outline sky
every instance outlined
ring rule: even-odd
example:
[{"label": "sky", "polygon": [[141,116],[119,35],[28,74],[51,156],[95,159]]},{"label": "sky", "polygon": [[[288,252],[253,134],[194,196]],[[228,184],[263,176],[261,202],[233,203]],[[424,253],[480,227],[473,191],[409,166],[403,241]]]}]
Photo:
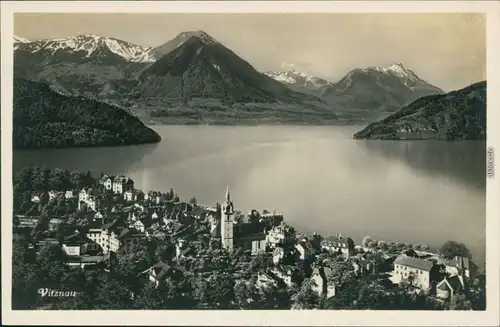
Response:
[{"label": "sky", "polygon": [[486,79],[486,19],[484,15],[471,13],[393,14],[250,14],[94,14],[67,13],[49,14],[22,13],[14,15],[14,34],[33,40],[87,34],[95,34],[112,37],[144,46],[159,46],[184,31],[203,30],[250,63],[259,71],[295,70],[336,82],[352,69],[374,66],[387,66],[397,62],[412,70],[421,78],[446,91],[462,88],[472,83]]}]

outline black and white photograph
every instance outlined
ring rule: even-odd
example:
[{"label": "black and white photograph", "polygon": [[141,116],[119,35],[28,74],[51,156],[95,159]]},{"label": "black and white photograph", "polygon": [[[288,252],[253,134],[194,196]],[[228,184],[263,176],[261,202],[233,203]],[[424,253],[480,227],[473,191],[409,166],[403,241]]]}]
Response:
[{"label": "black and white photograph", "polygon": [[[204,325],[203,314],[223,310],[217,324],[250,324],[223,315],[246,311],[249,317],[270,314],[283,318],[281,325],[294,324],[293,314],[308,311],[325,316],[323,324],[335,324],[335,314],[361,315],[356,311],[386,313],[386,323],[391,323],[389,311],[407,313],[406,324],[427,317],[429,324],[437,325],[430,315],[477,315],[477,325],[498,322],[498,225],[498,179],[495,175],[493,127],[498,126],[498,114],[492,115],[500,74],[492,48],[490,25],[500,21],[486,9],[499,10],[498,3],[477,2],[478,10],[452,10],[452,0],[444,11],[371,12],[321,11],[286,11],[252,12],[239,11],[236,1],[226,13],[224,2],[199,4],[196,11],[170,7],[158,1],[158,9],[120,10],[141,2],[113,2],[108,9],[96,2],[83,2],[73,9],[69,0],[61,10],[40,5],[24,6],[16,1],[2,4],[2,42],[2,192],[2,262],[9,274],[3,276],[3,305],[16,317],[47,312],[55,316],[63,313],[70,324],[100,312],[112,314],[115,325],[127,323],[129,314],[138,318],[152,311],[158,318],[194,310]],[[277,318],[267,322],[261,317],[260,324],[277,324]],[[256,9],[258,4],[239,2]],[[334,8],[336,2],[322,2]]]}]

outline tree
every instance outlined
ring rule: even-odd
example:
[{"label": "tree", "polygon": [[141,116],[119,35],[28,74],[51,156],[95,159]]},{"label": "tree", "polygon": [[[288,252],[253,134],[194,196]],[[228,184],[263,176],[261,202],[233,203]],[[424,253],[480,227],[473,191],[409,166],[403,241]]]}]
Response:
[{"label": "tree", "polygon": [[379,248],[383,250],[387,250],[388,246],[386,242],[381,240],[382,241],[379,241],[377,245],[378,247]]},{"label": "tree", "polygon": [[132,290],[124,283],[121,280],[113,278],[109,278],[104,282],[100,283],[100,287],[98,288],[96,296],[94,300],[95,302],[96,309],[131,309],[134,303]]},{"label": "tree", "polygon": [[452,259],[458,256],[466,257],[470,259],[472,258],[470,251],[466,246],[465,244],[456,242],[454,241],[448,241],[443,244],[439,250],[439,253],[444,257],[448,259]]},{"label": "tree", "polygon": [[315,309],[319,307],[321,300],[317,292],[312,289],[312,280],[305,280],[302,284],[300,289],[298,293],[294,296],[293,300],[294,302],[292,308],[297,309]]},{"label": "tree", "polygon": [[362,241],[363,248],[364,247],[368,247],[368,244],[373,241],[371,237],[369,236],[365,236]]},{"label": "tree", "polygon": [[189,203],[194,206],[198,205],[197,204],[197,201],[196,196],[195,198],[194,196],[190,198]]},{"label": "tree", "polygon": [[234,304],[234,282],[230,274],[223,272],[221,273],[216,273],[210,276],[208,279],[206,287],[206,298],[209,303],[213,303],[217,308],[222,309],[226,309],[231,308]]}]

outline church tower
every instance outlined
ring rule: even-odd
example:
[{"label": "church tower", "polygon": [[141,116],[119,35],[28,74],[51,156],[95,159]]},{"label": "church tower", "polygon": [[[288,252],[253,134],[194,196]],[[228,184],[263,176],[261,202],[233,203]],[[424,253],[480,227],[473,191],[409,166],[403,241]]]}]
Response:
[{"label": "church tower", "polygon": [[227,188],[226,193],[225,200],[222,205],[221,212],[221,235],[222,247],[226,249],[227,251],[232,252],[234,247],[233,242],[233,223],[234,207],[232,201],[231,203],[229,188]]}]

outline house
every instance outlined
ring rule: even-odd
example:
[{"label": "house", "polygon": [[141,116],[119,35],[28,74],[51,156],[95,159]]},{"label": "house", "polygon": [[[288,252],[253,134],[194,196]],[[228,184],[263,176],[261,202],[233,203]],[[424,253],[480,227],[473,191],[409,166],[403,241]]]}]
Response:
[{"label": "house", "polygon": [[104,253],[111,252],[109,251],[116,252],[118,249],[118,243],[116,239],[117,234],[118,230],[121,226],[121,222],[117,219],[105,224],[101,226],[97,223],[91,224],[87,233],[87,237],[91,240],[95,242],[100,245]]},{"label": "house", "polygon": [[80,256],[87,253],[99,251],[101,247],[97,243],[91,240],[87,237],[79,233],[74,234],[65,238],[62,243],[62,248],[66,255],[71,256]]},{"label": "house", "polygon": [[203,220],[209,213],[209,211],[208,210],[204,208],[199,206],[195,206],[191,212],[192,217],[196,219],[197,220]]},{"label": "house", "polygon": [[100,207],[100,199],[97,197],[93,195],[89,195],[91,196],[88,196],[86,203],[89,209],[93,211],[97,211]]},{"label": "house", "polygon": [[152,202],[158,204],[160,204],[161,200],[161,197],[159,192],[153,191],[151,191],[144,195],[144,200]]},{"label": "house", "polygon": [[450,275],[459,275],[461,270],[463,270],[467,278],[470,278],[470,263],[468,258],[466,257],[462,257],[456,256],[456,257],[450,260],[444,260],[443,263],[444,267],[445,265],[446,272]]},{"label": "house", "polygon": [[418,258],[420,257],[414,249],[409,249],[405,251],[404,250],[403,254],[410,257]]},{"label": "house", "polygon": [[133,189],[134,183],[132,180],[124,176],[119,176],[115,178],[113,182],[112,187],[113,192],[119,194],[123,194],[126,190],[130,190]]},{"label": "house", "polygon": [[393,279],[392,279],[394,283],[398,284],[404,281],[408,282],[413,285],[425,291],[430,289],[431,283],[432,271],[434,267],[434,263],[432,261],[410,257],[404,255],[400,255],[394,262]]},{"label": "house", "polygon": [[134,201],[134,194],[133,190],[129,190],[131,189],[128,190],[123,193],[124,199],[125,201],[130,202]]},{"label": "house", "polygon": [[298,253],[298,259],[301,260],[307,260],[311,259],[314,255],[314,252],[312,247],[311,244],[306,241],[307,240],[302,240],[302,241],[296,244],[295,247]]},{"label": "house", "polygon": [[33,192],[31,196],[31,202],[36,203],[40,203],[42,194],[42,192]]},{"label": "house", "polygon": [[144,223],[139,219],[137,220],[133,223],[132,228],[134,228],[138,230],[138,231],[145,232],[145,230],[146,228]]},{"label": "house", "polygon": [[136,244],[139,244],[140,240],[144,238],[145,237],[145,233],[137,230],[133,228],[128,228],[130,229],[123,229],[120,234],[116,237],[118,241],[118,248],[123,248],[125,252],[126,251],[132,246]]},{"label": "house", "polygon": [[335,237],[331,237],[324,239],[321,243],[321,249],[333,253],[333,252],[337,253],[341,253],[345,255],[350,255],[354,254],[355,245],[353,240],[349,237],[343,237],[339,232]]},{"label": "house", "polygon": [[273,227],[267,231],[266,241],[271,248],[282,247],[287,247],[294,244],[296,241],[296,234],[294,228],[287,225],[282,222],[280,225]]},{"label": "house", "polygon": [[282,280],[269,270],[264,270],[266,271],[259,271],[257,277],[256,286],[261,287],[274,286],[278,286],[281,282],[282,284]]},{"label": "house", "polygon": [[318,266],[320,267],[314,267],[311,276],[311,286],[313,291],[317,292],[320,297],[324,295],[327,299],[335,296],[336,286],[334,282],[329,280],[332,273],[332,269],[328,267]]},{"label": "house", "polygon": [[154,265],[141,273],[140,274],[147,273],[150,281],[157,287],[168,278],[171,278],[179,280],[183,278],[184,272],[183,268],[170,265],[162,261],[160,261]]},{"label": "house", "polygon": [[145,195],[141,190],[133,189],[133,200],[136,201],[143,201],[145,197]]},{"label": "house", "polygon": [[285,250],[281,247],[276,247],[273,252],[273,264],[278,265],[283,262],[285,254]]},{"label": "house", "polygon": [[266,251],[266,234],[263,232],[254,233],[254,234],[239,236],[234,239],[235,247],[241,248],[244,250],[242,251],[251,250],[251,255],[255,255]]},{"label": "house", "polygon": [[88,208],[94,211],[98,210],[100,206],[100,199],[95,195],[95,191],[91,188],[84,188],[80,191],[79,196],[78,205],[78,209],[82,209],[82,204],[86,204]]},{"label": "house", "polygon": [[366,259],[364,255],[359,254],[355,256],[351,262],[352,266],[354,270],[354,274],[357,276],[362,276],[369,272],[372,267],[371,267],[369,263]]},{"label": "house", "polygon": [[284,218],[283,214],[279,213],[277,213],[274,209],[273,212],[269,212],[266,210],[262,210],[262,212],[258,214],[259,221],[271,227],[280,225],[284,220]]},{"label": "house", "polygon": [[294,266],[286,265],[280,265],[272,268],[269,271],[274,274],[274,276],[280,278],[282,282],[286,284],[288,287],[292,286],[292,283],[297,282],[295,272],[295,268]]},{"label": "house", "polygon": [[86,202],[88,198],[88,196],[93,194],[93,192],[94,192],[92,188],[84,187],[79,193],[79,202]]},{"label": "house", "polygon": [[111,190],[113,186],[114,176],[108,175],[104,175],[100,178],[99,183],[99,184],[103,185],[106,190]]},{"label": "house", "polygon": [[436,285],[436,296],[441,299],[450,300],[456,298],[460,294],[465,293],[465,286],[464,282],[463,277],[458,275],[456,275],[449,277],[444,277],[444,279]]},{"label": "house", "polygon": [[59,192],[52,190],[51,191],[50,190],[48,194],[49,196],[49,200],[58,198],[60,196],[64,193],[60,192]]},{"label": "house", "polygon": [[73,190],[67,190],[64,195],[66,199],[72,199],[76,197],[77,196],[75,191]]},{"label": "house", "polygon": [[106,266],[106,262],[110,259],[109,258],[110,253],[102,255],[86,255],[67,257],[65,265],[72,267],[79,267],[83,270],[86,270],[98,268],[104,268],[104,270]]}]

